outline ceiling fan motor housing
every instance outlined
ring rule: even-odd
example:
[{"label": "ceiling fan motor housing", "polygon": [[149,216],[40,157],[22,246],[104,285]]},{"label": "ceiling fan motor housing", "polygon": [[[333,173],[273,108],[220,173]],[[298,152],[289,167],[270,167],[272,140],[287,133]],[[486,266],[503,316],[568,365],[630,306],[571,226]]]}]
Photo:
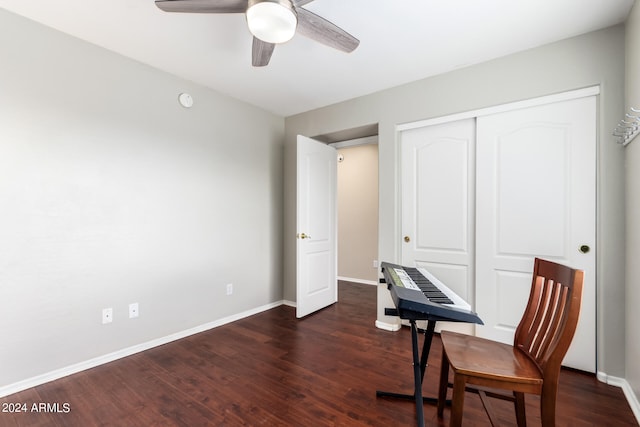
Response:
[{"label": "ceiling fan motor housing", "polygon": [[283,43],[291,39],[295,33],[297,25],[297,14],[291,0],[249,0],[246,13],[246,17],[249,29],[253,35],[264,42],[273,43]]}]

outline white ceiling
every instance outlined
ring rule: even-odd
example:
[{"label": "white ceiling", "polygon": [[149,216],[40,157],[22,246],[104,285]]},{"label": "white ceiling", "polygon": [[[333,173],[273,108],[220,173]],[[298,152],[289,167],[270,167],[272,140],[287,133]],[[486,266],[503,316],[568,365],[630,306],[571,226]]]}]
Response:
[{"label": "white ceiling", "polygon": [[635,0],[316,0],[304,7],[338,25],[361,40],[360,46],[352,53],[348,54],[332,49],[297,34],[290,42],[277,46],[268,67],[258,68],[251,67],[251,37],[243,14],[185,14],[161,12],[151,0],[0,0],[0,7],[157,68],[211,88],[283,116],[288,116],[534,47],[624,22]]}]

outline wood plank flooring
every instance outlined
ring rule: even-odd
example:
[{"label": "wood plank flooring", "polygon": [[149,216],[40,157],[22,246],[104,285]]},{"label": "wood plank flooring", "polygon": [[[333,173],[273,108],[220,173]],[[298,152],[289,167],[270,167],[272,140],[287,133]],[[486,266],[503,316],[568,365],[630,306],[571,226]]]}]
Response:
[{"label": "wood plank flooring", "polygon": [[[416,425],[415,408],[412,402],[376,397],[376,389],[412,393],[412,375],[410,333],[407,328],[395,333],[378,330],[374,325],[376,314],[376,287],[340,282],[338,303],[306,318],[297,321],[294,308],[282,306],[248,318],[0,399],[0,409],[8,409],[9,404],[25,404],[27,411],[18,413],[0,412],[0,426],[125,426],[412,426]],[[598,382],[593,375],[567,370],[562,373],[559,388],[557,426],[638,426],[621,389]],[[467,394],[463,425],[468,426],[488,426],[489,422],[476,395]],[[434,341],[424,387],[425,395],[435,396],[441,352],[440,339]],[[527,419],[530,426],[540,426],[538,399],[527,395]],[[506,425],[516,425],[512,409],[506,402],[495,401],[499,419]],[[434,406],[424,405],[426,425],[447,426],[449,418],[447,409],[443,419],[437,418]],[[50,404],[42,412],[32,411],[33,404]]]}]

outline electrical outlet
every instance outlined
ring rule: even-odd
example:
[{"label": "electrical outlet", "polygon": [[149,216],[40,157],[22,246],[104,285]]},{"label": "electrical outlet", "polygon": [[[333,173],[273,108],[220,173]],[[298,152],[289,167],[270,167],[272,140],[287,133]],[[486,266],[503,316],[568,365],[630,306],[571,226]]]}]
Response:
[{"label": "electrical outlet", "polygon": [[373,260],[373,268],[378,268],[378,260]]},{"label": "electrical outlet", "polygon": [[138,303],[132,303],[130,304],[129,305],[129,318],[137,318],[139,315],[139,308]]},{"label": "electrical outlet", "polygon": [[234,284],[230,283],[226,285],[226,294],[228,295],[232,295],[233,293],[233,285]]},{"label": "electrical outlet", "polygon": [[111,308],[104,308],[102,311],[102,323],[104,324],[111,323],[113,320],[113,309]]}]

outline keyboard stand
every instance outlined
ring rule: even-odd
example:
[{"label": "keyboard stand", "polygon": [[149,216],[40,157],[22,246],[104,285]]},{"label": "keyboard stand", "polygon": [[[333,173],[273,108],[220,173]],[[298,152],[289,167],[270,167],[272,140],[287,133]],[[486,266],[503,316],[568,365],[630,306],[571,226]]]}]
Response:
[{"label": "keyboard stand", "polygon": [[[423,403],[437,404],[437,398],[431,397],[422,397],[422,386],[435,328],[436,320],[427,320],[427,328],[424,333],[425,337],[420,358],[418,356],[419,351],[418,336],[418,330],[415,319],[410,319],[413,359],[414,383],[414,394],[412,395],[381,391],[376,391],[376,397],[386,397],[410,400],[415,400],[417,423],[418,427],[424,427],[424,416]],[[386,309],[386,314],[392,315],[393,309]]]}]

